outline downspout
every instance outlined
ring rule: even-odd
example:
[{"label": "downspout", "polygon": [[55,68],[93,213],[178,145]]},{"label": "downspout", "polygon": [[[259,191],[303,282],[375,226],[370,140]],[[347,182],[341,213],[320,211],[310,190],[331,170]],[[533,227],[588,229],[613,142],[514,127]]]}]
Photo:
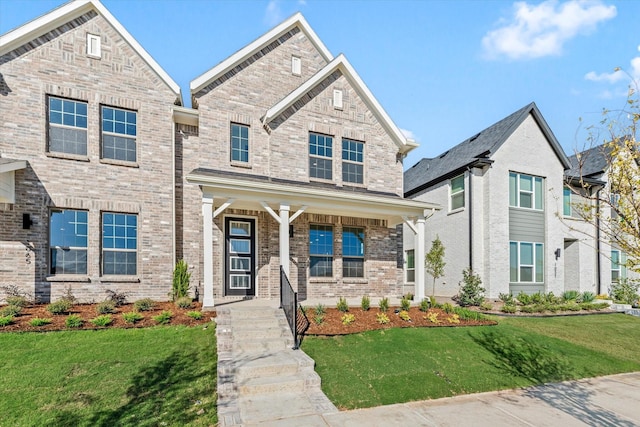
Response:
[{"label": "downspout", "polygon": [[176,143],[176,122],[174,117],[172,117],[172,268],[176,265],[176,199],[176,153],[175,149]]},{"label": "downspout", "polygon": [[469,174],[469,185],[468,198],[469,202],[468,213],[468,219],[469,241],[469,268],[473,271],[473,206],[472,177],[473,175],[471,167],[466,167]]},{"label": "downspout", "polygon": [[596,282],[597,294],[600,295],[601,293],[601,265],[600,242],[600,198],[599,200],[601,188],[596,191],[596,251]]}]

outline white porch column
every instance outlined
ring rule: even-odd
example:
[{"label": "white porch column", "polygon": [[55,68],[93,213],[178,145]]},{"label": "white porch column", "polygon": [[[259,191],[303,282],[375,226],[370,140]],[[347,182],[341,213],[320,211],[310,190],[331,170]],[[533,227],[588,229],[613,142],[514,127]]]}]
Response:
[{"label": "white porch column", "polygon": [[279,232],[279,250],[280,262],[287,277],[289,277],[289,253],[290,255],[289,246],[289,218],[290,206],[287,204],[281,204],[279,210],[280,217]]},{"label": "white porch column", "polygon": [[203,192],[202,201],[203,233],[203,256],[204,260],[203,279],[204,286],[203,309],[213,309],[214,305],[213,290],[213,198],[212,194]]},{"label": "white porch column", "polygon": [[419,216],[416,221],[415,247],[414,251],[415,259],[415,295],[418,302],[425,298],[426,281],[425,260],[425,234],[426,220],[424,216]]}]

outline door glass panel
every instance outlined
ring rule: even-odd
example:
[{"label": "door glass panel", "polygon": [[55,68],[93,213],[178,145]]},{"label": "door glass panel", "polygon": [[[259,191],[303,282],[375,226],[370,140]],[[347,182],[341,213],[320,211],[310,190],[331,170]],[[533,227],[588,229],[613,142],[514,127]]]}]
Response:
[{"label": "door glass panel", "polygon": [[250,269],[250,258],[246,257],[231,257],[231,270],[240,271],[249,271]]},{"label": "door glass panel", "polygon": [[240,253],[250,253],[250,240],[236,239],[230,239],[230,241],[231,249],[230,247],[231,252]]},{"label": "door glass panel", "polygon": [[251,236],[250,223],[247,222],[231,221],[230,224],[230,235],[237,236]]},{"label": "door glass panel", "polygon": [[246,275],[231,275],[230,278],[230,288],[233,289],[249,289],[250,287],[250,276]]}]

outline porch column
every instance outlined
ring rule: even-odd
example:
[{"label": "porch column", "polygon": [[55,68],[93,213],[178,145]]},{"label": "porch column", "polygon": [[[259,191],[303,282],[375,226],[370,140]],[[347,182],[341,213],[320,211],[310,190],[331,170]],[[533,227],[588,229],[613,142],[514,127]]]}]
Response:
[{"label": "porch column", "polygon": [[287,277],[289,277],[290,268],[289,259],[289,218],[290,206],[287,204],[281,204],[279,210],[280,217],[279,232],[279,249],[280,263]]},{"label": "porch column", "polygon": [[416,221],[415,248],[415,260],[415,295],[418,302],[425,298],[426,283],[425,278],[426,273],[425,268],[425,234],[426,220],[424,216],[419,216]]},{"label": "porch column", "polygon": [[213,290],[213,198],[212,194],[203,192],[202,201],[203,233],[203,256],[204,260],[203,279],[204,286],[203,309],[213,309],[214,305]]}]

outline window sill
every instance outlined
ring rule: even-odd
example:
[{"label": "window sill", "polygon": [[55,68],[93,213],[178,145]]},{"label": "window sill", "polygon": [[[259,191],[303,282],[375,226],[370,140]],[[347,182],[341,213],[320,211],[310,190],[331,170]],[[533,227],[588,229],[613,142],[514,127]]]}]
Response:
[{"label": "window sill", "polygon": [[462,208],[453,209],[455,210],[450,210],[448,213],[448,215],[451,215],[462,212],[465,210],[465,207],[460,207]]},{"label": "window sill", "polygon": [[136,162],[125,161],[121,160],[112,159],[100,158],[100,163],[127,167],[138,168],[139,168],[139,164]]},{"label": "window sill", "polygon": [[55,275],[47,276],[45,280],[48,282],[85,282],[87,283],[92,281],[88,276],[84,275],[72,275],[68,274],[66,275]]},{"label": "window sill", "polygon": [[105,276],[101,276],[99,280],[100,283],[140,283],[140,278],[137,276],[133,276],[121,275],[123,276],[115,275],[107,275]]},{"label": "window sill", "polygon": [[47,152],[45,153],[47,157],[64,159],[69,160],[74,160],[78,161],[89,162],[90,160],[88,156],[84,155],[78,155],[66,153],[58,152]]},{"label": "window sill", "polygon": [[544,208],[542,209],[530,208],[515,206],[509,206],[510,209],[525,211],[536,212],[542,213],[545,212]]},{"label": "window sill", "polygon": [[364,278],[350,277],[344,277],[343,279],[343,283],[346,284],[367,284],[369,283],[368,279]]},{"label": "window sill", "polygon": [[233,167],[235,167],[247,169],[252,169],[252,165],[247,162],[247,163],[235,161],[231,161],[230,165]]},{"label": "window sill", "polygon": [[337,284],[338,282],[335,278],[331,277],[310,277],[309,279],[309,283],[326,283]]}]

